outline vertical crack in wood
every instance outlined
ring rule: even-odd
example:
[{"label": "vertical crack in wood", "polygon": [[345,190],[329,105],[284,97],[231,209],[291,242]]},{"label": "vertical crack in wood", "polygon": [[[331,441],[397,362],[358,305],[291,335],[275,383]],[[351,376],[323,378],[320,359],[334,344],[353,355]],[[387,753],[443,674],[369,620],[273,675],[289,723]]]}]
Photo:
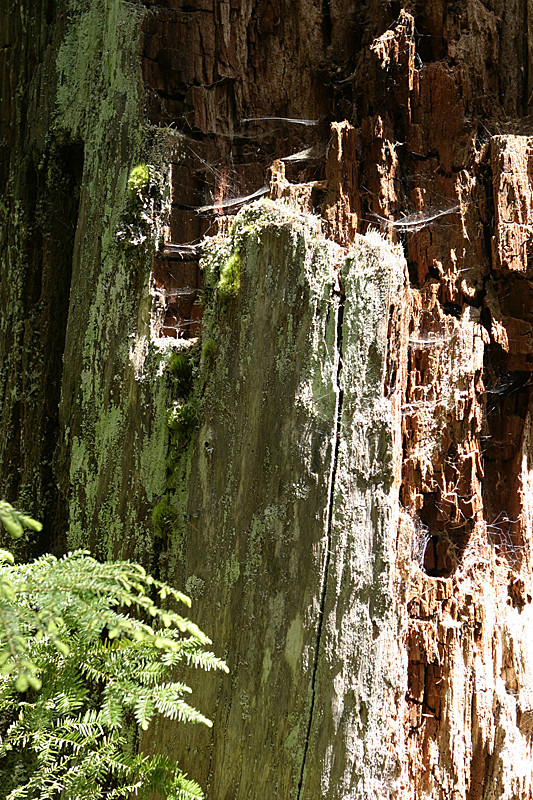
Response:
[{"label": "vertical crack in wood", "polygon": [[343,397],[344,393],[341,387],[343,328],[345,297],[342,287],[334,290],[332,300],[335,311],[335,350],[333,374],[334,378],[334,390],[336,397],[334,419],[335,419],[330,468],[328,483],[328,495],[326,511],[326,542],[322,583],[320,589],[319,615],[314,660],[311,679],[311,700],[297,795],[297,800],[301,798],[315,704],[316,694],[316,685],[321,646],[322,635],[331,551],[332,517],[338,457]]}]

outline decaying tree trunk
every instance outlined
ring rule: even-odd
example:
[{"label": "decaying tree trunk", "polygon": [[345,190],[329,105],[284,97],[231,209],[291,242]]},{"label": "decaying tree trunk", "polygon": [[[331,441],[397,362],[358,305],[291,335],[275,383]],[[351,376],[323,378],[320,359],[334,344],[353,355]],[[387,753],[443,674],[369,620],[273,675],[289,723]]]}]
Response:
[{"label": "decaying tree trunk", "polygon": [[231,677],[201,679],[202,710],[214,719],[213,730],[187,730],[168,723],[148,732],[145,744],[170,752],[203,784],[210,800],[276,797],[298,800],[376,798],[532,798],[533,674],[533,484],[532,315],[533,145],[532,8],[529,0],[408,3],[335,0],[166,0],[131,3],[121,0],[7,0],[0,12],[2,195],[0,367],[1,423],[0,494],[46,519],[48,538],[39,547],[89,546],[101,556],[132,556],[192,594],[194,614],[231,666]]}]

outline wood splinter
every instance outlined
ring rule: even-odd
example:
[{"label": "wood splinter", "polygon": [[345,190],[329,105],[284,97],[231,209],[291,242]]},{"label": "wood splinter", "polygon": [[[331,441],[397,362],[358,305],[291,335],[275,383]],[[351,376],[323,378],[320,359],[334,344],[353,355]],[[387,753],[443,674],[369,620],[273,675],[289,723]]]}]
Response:
[{"label": "wood splinter", "polygon": [[203,253],[203,248],[202,244],[183,244],[165,243],[162,251],[160,251],[159,256],[168,259],[183,261],[199,261]]}]

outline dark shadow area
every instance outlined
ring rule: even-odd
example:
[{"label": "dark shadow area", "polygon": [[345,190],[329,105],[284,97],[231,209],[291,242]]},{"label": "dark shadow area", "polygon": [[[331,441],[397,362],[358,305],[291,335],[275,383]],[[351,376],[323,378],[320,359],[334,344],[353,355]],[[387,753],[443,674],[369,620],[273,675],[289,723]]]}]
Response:
[{"label": "dark shadow area", "polygon": [[[21,348],[21,372],[18,380],[20,400],[11,407],[10,430],[14,432],[4,446],[4,462],[15,466],[3,487],[5,499],[29,512],[43,523],[42,534],[32,534],[27,543],[21,545],[18,556],[27,559],[47,551],[64,552],[67,517],[66,499],[60,493],[52,454],[56,453],[60,436],[59,412],[65,340],[69,310],[71,281],[84,155],[83,144],[73,141],[66,135],[59,134],[50,140],[45,151],[33,153],[34,162],[27,162],[23,175],[24,184],[19,187],[20,205],[24,207],[24,218],[28,221],[12,255],[10,269],[24,281],[21,310],[23,317],[20,338],[12,344]],[[57,474],[68,474],[68,465],[61,464]]]}]

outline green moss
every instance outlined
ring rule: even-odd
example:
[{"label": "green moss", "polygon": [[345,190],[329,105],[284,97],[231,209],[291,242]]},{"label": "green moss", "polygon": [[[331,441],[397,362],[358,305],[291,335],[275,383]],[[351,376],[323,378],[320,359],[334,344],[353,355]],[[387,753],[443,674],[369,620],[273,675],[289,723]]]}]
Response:
[{"label": "green moss", "polygon": [[193,367],[192,360],[184,351],[174,351],[171,355],[168,364],[168,370],[172,380],[173,388],[179,397],[187,397],[191,391],[193,376]]},{"label": "green moss", "polygon": [[172,435],[172,441],[175,447],[181,447],[188,443],[191,437],[192,433],[197,427],[199,420],[199,411],[197,402],[192,400],[187,403],[181,404],[175,402],[169,410],[167,418],[169,429]]},{"label": "green moss", "polygon": [[222,267],[219,280],[217,286],[218,295],[222,302],[226,303],[233,299],[238,295],[240,287],[240,281],[242,265],[242,258],[240,253],[237,249],[226,260]]},{"label": "green moss", "polygon": [[159,538],[166,538],[170,533],[178,515],[176,508],[171,505],[166,497],[164,498],[156,504],[152,512],[152,522],[155,536]]},{"label": "green moss", "polygon": [[217,342],[213,339],[207,339],[202,346],[202,365],[207,368],[211,367],[214,361],[218,348]]},{"label": "green moss", "polygon": [[150,174],[148,166],[144,163],[141,163],[131,170],[127,183],[129,192],[132,197],[142,197],[142,195],[147,193],[150,183]]},{"label": "green moss", "polygon": [[167,488],[171,488],[177,484],[177,474],[180,470],[184,456],[193,434],[199,423],[199,402],[196,395],[192,396],[195,372],[195,356],[191,352],[175,351],[170,356],[167,367],[169,382],[170,395],[173,399],[167,409],[167,425],[170,436],[169,448],[166,462],[167,468]]},{"label": "green moss", "polygon": [[[188,493],[186,488],[189,481],[194,435],[199,425],[202,402],[202,393],[203,387],[199,378],[200,347],[186,349],[174,349],[164,354],[163,358],[166,365],[164,370],[166,441],[167,449],[164,464],[166,471],[164,493],[152,512],[153,531],[156,539],[163,543],[164,557],[160,562],[160,567],[167,576],[172,575],[177,559],[181,558],[187,534],[188,507]],[[162,546],[156,544],[155,548],[159,553]]]}]

